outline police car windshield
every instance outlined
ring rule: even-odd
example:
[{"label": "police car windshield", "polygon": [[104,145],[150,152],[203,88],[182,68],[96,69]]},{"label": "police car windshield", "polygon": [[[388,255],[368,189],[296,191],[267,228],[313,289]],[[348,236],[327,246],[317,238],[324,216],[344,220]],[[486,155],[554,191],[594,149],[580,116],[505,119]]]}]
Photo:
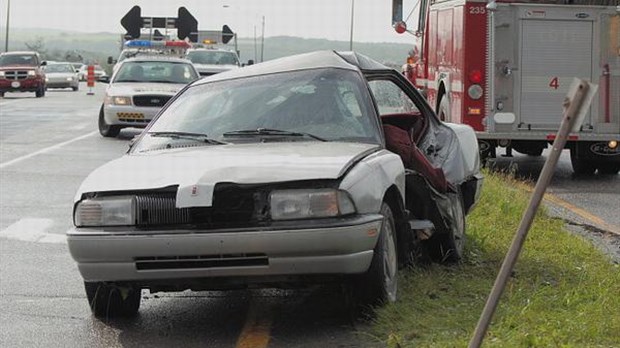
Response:
[{"label": "police car windshield", "polygon": [[195,64],[227,65],[239,65],[239,62],[235,53],[226,51],[208,50],[198,50],[196,51],[192,51],[187,53],[187,58]]},{"label": "police car windshield", "polygon": [[186,84],[198,78],[197,74],[190,64],[177,62],[157,61],[134,61],[132,62],[125,62],[120,68],[113,82],[142,82]]}]

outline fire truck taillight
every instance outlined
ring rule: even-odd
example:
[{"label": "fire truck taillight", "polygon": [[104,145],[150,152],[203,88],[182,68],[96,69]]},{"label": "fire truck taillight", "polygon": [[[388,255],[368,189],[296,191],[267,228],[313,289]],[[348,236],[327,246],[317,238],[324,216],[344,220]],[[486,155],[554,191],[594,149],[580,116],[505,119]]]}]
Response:
[{"label": "fire truck taillight", "polygon": [[468,89],[468,94],[471,99],[476,100],[480,99],[481,98],[483,94],[483,90],[481,86],[477,84],[472,84]]},{"label": "fire truck taillight", "polygon": [[482,81],[482,74],[480,70],[472,70],[469,75],[470,82],[477,84],[480,84]]}]

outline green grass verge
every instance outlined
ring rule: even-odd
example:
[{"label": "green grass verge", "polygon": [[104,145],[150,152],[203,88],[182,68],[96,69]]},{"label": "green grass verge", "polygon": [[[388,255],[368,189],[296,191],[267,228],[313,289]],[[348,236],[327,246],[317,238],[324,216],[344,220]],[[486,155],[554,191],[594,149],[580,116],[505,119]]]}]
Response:
[{"label": "green grass verge", "polygon": [[[549,217],[542,208],[537,214],[511,279],[505,291],[484,342],[483,347],[620,347],[620,268],[584,238],[565,232],[563,221]],[[479,204],[467,219],[468,237],[465,259],[462,264],[454,266],[430,265],[401,272],[398,302],[377,309],[376,318],[368,334],[390,347],[466,347],[470,339],[504,256],[510,244],[530,197],[522,183],[500,175],[486,172],[483,192]]]}]

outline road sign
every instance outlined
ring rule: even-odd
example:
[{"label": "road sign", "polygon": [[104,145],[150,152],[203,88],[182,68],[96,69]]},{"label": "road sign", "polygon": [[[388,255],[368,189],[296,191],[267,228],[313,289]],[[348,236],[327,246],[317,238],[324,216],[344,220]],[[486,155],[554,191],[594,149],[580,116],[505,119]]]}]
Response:
[{"label": "road sign", "polygon": [[179,7],[177,18],[171,17],[141,17],[141,8],[138,6],[133,6],[121,20],[121,25],[127,30],[126,39],[136,39],[140,37],[140,32],[142,28],[152,29],[157,28],[172,29],[176,28],[178,38],[182,40],[186,38],[193,42],[197,42],[198,38],[198,22],[185,7]]},{"label": "road sign", "polygon": [[183,39],[188,38],[192,42],[198,42],[198,22],[185,7],[179,7],[177,19],[176,23],[176,27],[178,31],[177,35],[179,39]]},{"label": "road sign", "polygon": [[225,44],[227,44],[234,36],[235,35],[233,31],[226,25],[223,26],[221,37],[222,35],[222,42]]},{"label": "road sign", "polygon": [[126,37],[128,36],[131,38],[135,39],[140,37],[140,31],[143,24],[141,14],[141,8],[138,6],[133,6],[121,20],[121,24],[127,31]]}]

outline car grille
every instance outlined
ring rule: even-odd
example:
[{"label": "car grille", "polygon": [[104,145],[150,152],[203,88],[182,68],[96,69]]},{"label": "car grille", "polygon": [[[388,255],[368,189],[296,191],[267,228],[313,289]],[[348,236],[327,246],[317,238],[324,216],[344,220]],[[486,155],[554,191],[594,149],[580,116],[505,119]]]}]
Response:
[{"label": "car grille", "polygon": [[11,80],[22,80],[27,78],[28,76],[28,71],[24,70],[20,70],[18,71],[5,71],[5,78]]},{"label": "car grille", "polygon": [[133,102],[135,106],[150,107],[161,107],[165,105],[171,98],[171,96],[161,95],[143,95],[139,96],[133,96]]},{"label": "car grille", "polygon": [[214,268],[237,267],[260,266],[267,266],[269,262],[267,255],[260,253],[254,253],[252,254],[234,254],[212,255],[182,256],[138,257],[134,259],[137,270],[160,270],[183,269],[197,269]]},{"label": "car grille", "polygon": [[237,228],[257,226],[261,222],[265,220],[267,215],[267,191],[260,191],[232,184],[219,184],[215,187],[212,207],[176,208],[176,193],[144,194],[136,195],[136,207],[137,225],[141,227],[151,227],[169,225],[193,225],[202,229]]},{"label": "car grille", "polygon": [[170,195],[165,195],[140,195],[136,196],[136,213],[138,225],[155,225],[178,224],[185,224],[190,223],[190,214],[189,209],[180,209],[175,207],[175,197]]}]

